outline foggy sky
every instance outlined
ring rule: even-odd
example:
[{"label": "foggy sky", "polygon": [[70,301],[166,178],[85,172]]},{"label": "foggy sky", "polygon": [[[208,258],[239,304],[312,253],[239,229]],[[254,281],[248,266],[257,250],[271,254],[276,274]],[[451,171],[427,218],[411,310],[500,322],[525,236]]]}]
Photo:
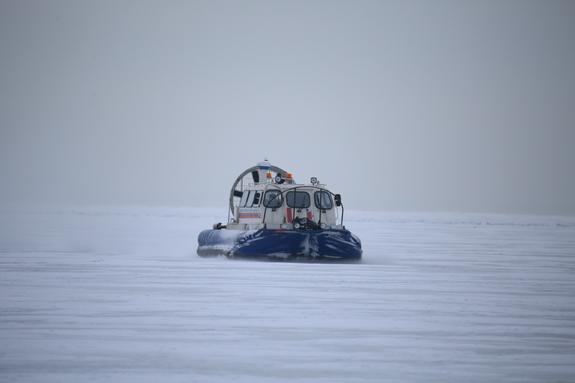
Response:
[{"label": "foggy sky", "polygon": [[347,209],[421,210],[575,214],[575,1],[36,1],[0,1],[0,197],[2,202],[97,205],[221,206],[225,213],[229,188],[238,173],[266,157],[274,164],[292,171],[298,181],[307,181],[313,175],[342,195]]}]

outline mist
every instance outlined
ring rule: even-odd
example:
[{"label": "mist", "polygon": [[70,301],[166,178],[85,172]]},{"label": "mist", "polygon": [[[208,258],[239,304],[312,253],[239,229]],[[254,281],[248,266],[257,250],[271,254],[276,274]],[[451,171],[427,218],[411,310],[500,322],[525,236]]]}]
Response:
[{"label": "mist", "polygon": [[314,175],[343,197],[346,208],[371,210],[444,211],[550,214],[575,214],[575,69],[575,2],[507,1],[503,2],[247,1],[119,1],[1,1],[0,8],[0,202],[5,203],[81,205],[210,206],[226,208],[228,191],[237,173],[264,159],[293,172],[297,182],[306,182]]}]

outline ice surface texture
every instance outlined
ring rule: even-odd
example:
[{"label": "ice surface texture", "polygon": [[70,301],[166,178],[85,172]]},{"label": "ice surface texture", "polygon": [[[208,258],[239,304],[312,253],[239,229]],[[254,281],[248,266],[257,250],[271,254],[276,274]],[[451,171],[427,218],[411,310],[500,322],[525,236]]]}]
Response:
[{"label": "ice surface texture", "polygon": [[342,265],[256,262],[197,257],[197,233],[225,217],[225,211],[205,209],[54,209],[0,212],[0,382],[378,382],[575,382],[575,218],[438,214],[397,214],[346,212],[346,226],[361,238],[364,250],[363,263]]}]

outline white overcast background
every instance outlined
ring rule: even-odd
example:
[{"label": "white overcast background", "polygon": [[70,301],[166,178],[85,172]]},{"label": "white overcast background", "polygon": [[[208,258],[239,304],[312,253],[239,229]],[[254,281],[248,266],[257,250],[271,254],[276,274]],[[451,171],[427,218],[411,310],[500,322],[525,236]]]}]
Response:
[{"label": "white overcast background", "polygon": [[231,181],[244,169],[267,157],[272,163],[292,171],[299,182],[315,176],[342,194],[346,207],[355,209],[575,214],[575,1],[16,1],[1,0],[0,5],[0,199],[3,204],[182,206],[226,206]]}]

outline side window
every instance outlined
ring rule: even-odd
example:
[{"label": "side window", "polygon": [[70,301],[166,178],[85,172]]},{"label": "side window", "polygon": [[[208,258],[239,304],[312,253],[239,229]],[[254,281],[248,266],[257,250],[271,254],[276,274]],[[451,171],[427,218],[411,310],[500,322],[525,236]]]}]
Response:
[{"label": "side window", "polygon": [[314,199],[315,205],[318,209],[327,210],[331,209],[333,206],[333,202],[330,194],[324,191],[316,191],[314,194]]},{"label": "side window", "polygon": [[281,207],[283,201],[282,200],[281,192],[278,190],[269,190],[265,192],[264,201],[264,206],[268,208],[277,208]]},{"label": "side window", "polygon": [[239,207],[245,207],[250,193],[250,191],[244,191],[240,202]]},{"label": "side window", "polygon": [[286,200],[288,207],[295,208],[308,208],[310,205],[310,198],[308,193],[303,191],[291,191],[286,194]]},{"label": "side window", "polygon": [[253,204],[255,198],[256,192],[254,191],[250,191],[250,194],[248,198],[246,203],[246,207],[251,207]]},{"label": "side window", "polygon": [[254,197],[252,207],[258,207],[260,204],[261,194],[262,193],[258,191],[257,193],[256,191]]}]

